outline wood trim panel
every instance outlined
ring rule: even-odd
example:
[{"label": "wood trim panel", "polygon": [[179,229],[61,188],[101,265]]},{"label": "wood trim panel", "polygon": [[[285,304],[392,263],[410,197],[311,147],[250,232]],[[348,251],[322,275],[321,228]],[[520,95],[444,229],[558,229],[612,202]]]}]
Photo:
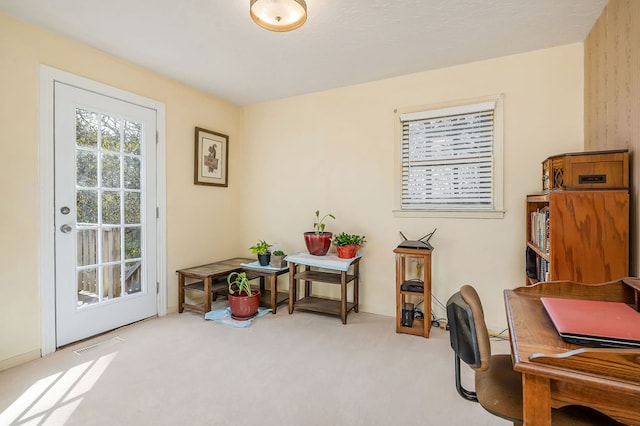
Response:
[{"label": "wood trim panel", "polygon": [[630,189],[632,203],[630,207],[630,254],[632,275],[638,275],[640,266],[640,251],[638,247],[640,243],[640,189],[636,178],[640,172],[640,0],[610,0],[585,40],[584,47],[585,100],[584,113],[585,151],[627,148],[630,153]]},{"label": "wood trim panel", "polygon": [[585,150],[595,150],[600,148],[604,148],[604,145],[599,145],[598,141],[606,141],[606,98],[606,81],[604,68],[606,65],[606,33],[607,29],[606,22],[606,9],[597,21],[585,41]]}]

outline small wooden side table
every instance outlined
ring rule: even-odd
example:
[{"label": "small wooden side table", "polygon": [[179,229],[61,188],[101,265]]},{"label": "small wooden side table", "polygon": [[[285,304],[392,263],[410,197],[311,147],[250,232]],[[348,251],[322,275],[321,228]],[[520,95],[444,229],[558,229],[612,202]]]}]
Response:
[{"label": "small wooden side table", "polygon": [[[432,317],[431,304],[432,285],[431,280],[431,259],[432,249],[394,248],[396,263],[396,333],[403,333],[421,336],[428,338],[430,333]],[[405,303],[418,302],[422,298],[423,306],[423,319],[419,318],[415,318],[411,327],[402,325],[402,310]],[[423,286],[421,291],[414,291],[402,290],[403,283],[412,283],[412,276],[414,280],[422,281]],[[411,261],[421,264],[421,272],[412,273],[409,269]]]},{"label": "small wooden side table", "polygon": [[[261,304],[270,308],[275,315],[278,305],[284,303],[288,298],[286,293],[277,293],[277,276],[290,272],[288,268],[280,268],[260,267],[255,265],[255,259],[238,257],[212,263],[178,270],[179,306],[179,314],[185,309],[206,313],[211,311],[212,292],[225,292],[228,287],[226,277],[232,272],[246,272],[249,279],[260,278]],[[185,303],[185,290],[195,290],[205,293],[204,304],[198,305]],[[185,284],[186,278],[199,280],[192,284]],[[271,283],[268,291],[265,286],[265,279]]]},{"label": "small wooden side table", "polygon": [[[273,314],[275,314],[277,310],[277,306],[287,301],[288,299],[288,293],[279,293],[277,290],[277,277],[290,271],[288,267],[278,268],[267,266],[262,266],[256,261],[249,263],[241,263],[242,269],[253,276],[260,276],[261,305],[262,304],[271,308]],[[270,285],[269,289],[266,289],[264,281],[269,280]]]},{"label": "small wooden side table", "polygon": [[[179,302],[178,310],[181,314],[185,308],[205,313],[211,311],[212,285],[215,280],[225,279],[230,272],[242,270],[240,264],[244,262],[250,262],[254,259],[242,258],[238,257],[203,265],[177,270],[178,276]],[[205,296],[203,305],[185,304],[185,289],[189,289],[185,282],[185,278],[191,278],[203,281],[203,288]]]},{"label": "small wooden side table", "polygon": [[[345,325],[347,321],[347,314],[352,310],[357,313],[359,302],[359,266],[360,256],[350,259],[341,259],[334,255],[322,256],[314,256],[307,253],[301,253],[294,255],[290,255],[285,258],[289,263],[289,314],[293,313],[294,307],[301,310],[339,316]],[[312,282],[318,282],[341,285],[341,300],[334,300],[311,295],[311,288]],[[304,297],[297,301],[297,286],[300,281],[304,281]],[[347,302],[347,286],[348,282],[353,282],[353,302]],[[304,266],[304,270],[299,271],[298,266]],[[347,274],[352,266],[353,274]],[[322,270],[311,270],[312,266]],[[330,272],[326,270],[332,270],[338,272]]]}]

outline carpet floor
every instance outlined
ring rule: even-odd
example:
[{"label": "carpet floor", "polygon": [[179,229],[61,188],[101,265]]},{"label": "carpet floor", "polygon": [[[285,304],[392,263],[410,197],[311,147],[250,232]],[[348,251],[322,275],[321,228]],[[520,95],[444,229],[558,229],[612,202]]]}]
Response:
[{"label": "carpet floor", "polygon": [[[363,313],[350,313],[347,325],[342,325],[339,318],[301,312],[290,315],[284,306],[276,314],[258,318],[248,328],[236,328],[204,320],[201,314],[188,312],[149,319],[64,348],[46,357],[0,372],[0,425],[347,425],[506,425],[510,423],[492,416],[477,404],[463,400],[455,391],[453,353],[449,346],[448,332],[433,327],[430,339],[395,333],[395,318]],[[508,342],[493,342],[495,352],[509,352]],[[472,372],[467,370],[463,379],[467,387],[473,387]]]}]

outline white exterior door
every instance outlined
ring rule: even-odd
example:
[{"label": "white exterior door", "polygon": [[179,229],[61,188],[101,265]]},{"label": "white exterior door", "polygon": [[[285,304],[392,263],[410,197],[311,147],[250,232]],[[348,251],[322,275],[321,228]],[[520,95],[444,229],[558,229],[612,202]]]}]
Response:
[{"label": "white exterior door", "polygon": [[57,347],[152,316],[157,313],[156,230],[156,111],[151,109],[61,83],[56,81],[54,89],[55,211],[55,291],[56,343]]}]

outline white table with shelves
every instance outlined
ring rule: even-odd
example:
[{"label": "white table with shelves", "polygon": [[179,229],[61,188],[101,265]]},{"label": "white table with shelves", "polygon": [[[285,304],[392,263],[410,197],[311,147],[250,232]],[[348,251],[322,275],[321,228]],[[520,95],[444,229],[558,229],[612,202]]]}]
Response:
[{"label": "white table with shelves", "polygon": [[[336,255],[316,256],[307,253],[287,255],[286,259],[289,263],[289,314],[293,313],[295,309],[332,315],[339,316],[345,325],[347,321],[347,316],[350,311],[358,312],[359,282],[359,269],[360,255],[350,259],[340,259]],[[336,300],[318,296],[312,293],[312,282],[340,285],[341,289],[341,295],[340,300]],[[304,296],[298,300],[298,284],[304,281]],[[352,301],[348,302],[348,293],[347,288],[349,283],[353,283],[353,294]]]}]

